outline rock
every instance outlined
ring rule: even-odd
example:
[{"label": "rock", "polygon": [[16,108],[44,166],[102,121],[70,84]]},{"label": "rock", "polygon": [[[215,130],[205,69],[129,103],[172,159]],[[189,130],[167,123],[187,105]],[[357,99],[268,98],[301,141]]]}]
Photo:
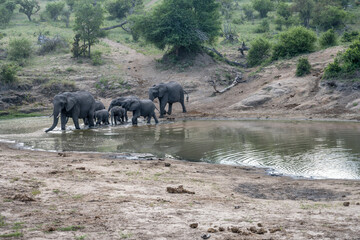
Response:
[{"label": "rock", "polygon": [[192,223],[188,226],[190,226],[190,228],[194,228],[194,229],[198,227],[198,223]]},{"label": "rock", "polygon": [[219,227],[219,231],[221,232],[225,231],[225,228],[223,227]]},{"label": "rock", "polygon": [[26,202],[35,201],[35,199],[26,195],[27,194],[17,194],[11,198],[14,200],[17,200],[22,202]]},{"label": "rock", "polygon": [[205,234],[200,237],[203,239],[208,239],[212,236],[209,234]]},{"label": "rock", "polygon": [[256,233],[259,234],[263,234],[267,233],[267,230],[263,229],[265,228],[261,228],[259,229],[258,229]]},{"label": "rock", "polygon": [[216,233],[217,231],[217,230],[213,228],[209,228],[207,231],[207,232],[212,233]]},{"label": "rock", "polygon": [[85,167],[77,167],[76,170],[85,170]]},{"label": "rock", "polygon": [[241,232],[239,228],[237,227],[231,227],[230,229],[232,233],[240,233]]},{"label": "rock", "polygon": [[257,233],[257,231],[256,227],[252,226],[254,227],[250,227],[248,230],[253,233]]},{"label": "rock", "polygon": [[259,227],[263,227],[262,223],[258,223],[257,226]]},{"label": "rock", "polygon": [[348,207],[350,204],[350,202],[345,202],[344,201],[343,206]]},{"label": "rock", "polygon": [[165,165],[164,163],[165,167],[170,167],[172,165],[169,163],[165,163]]},{"label": "rock", "polygon": [[249,108],[257,107],[265,103],[270,100],[271,100],[271,96],[269,95],[265,95],[262,94],[258,95],[254,95],[247,98],[238,103],[231,105],[230,108],[236,110],[245,110]]},{"label": "rock", "polygon": [[189,191],[183,188],[183,185],[178,186],[180,187],[175,188],[171,187],[167,187],[167,192],[170,193],[182,193],[195,194],[195,192]]}]

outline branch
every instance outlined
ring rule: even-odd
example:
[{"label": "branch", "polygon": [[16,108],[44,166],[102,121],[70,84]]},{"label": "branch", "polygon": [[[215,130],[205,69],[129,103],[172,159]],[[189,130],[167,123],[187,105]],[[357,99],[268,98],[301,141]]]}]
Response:
[{"label": "branch", "polygon": [[100,29],[103,30],[110,30],[116,28],[121,27],[125,30],[123,27],[123,24],[124,26],[127,22],[128,23],[126,19],[125,21],[120,24],[109,27],[103,28]]},{"label": "branch", "polygon": [[235,79],[232,84],[222,90],[218,91],[220,90],[217,90],[215,85],[213,85],[213,86],[215,90],[215,94],[219,93],[220,94],[221,94],[227,91],[238,84],[238,83],[247,82],[244,80],[242,80],[242,75],[241,72],[239,76],[239,73],[235,78]]},{"label": "branch", "polygon": [[246,64],[240,63],[233,61],[231,61],[226,58],[219,52],[214,48],[204,47],[204,48],[213,52],[223,59],[225,62],[231,65],[240,66],[246,68],[247,66]]}]

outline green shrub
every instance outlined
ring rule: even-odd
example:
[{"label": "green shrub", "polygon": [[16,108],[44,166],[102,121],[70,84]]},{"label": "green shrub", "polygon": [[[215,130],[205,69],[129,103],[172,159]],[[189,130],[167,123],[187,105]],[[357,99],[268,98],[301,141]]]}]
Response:
[{"label": "green shrub", "polygon": [[337,78],[348,79],[352,79],[357,78],[360,74],[360,41],[358,40],[354,42],[349,46],[349,48],[343,53],[338,53],[338,54],[333,63],[330,63],[325,69],[324,76],[322,76],[326,79]]},{"label": "green shrub", "polygon": [[130,1],[126,0],[112,0],[106,2],[106,10],[107,10],[113,19],[118,18],[120,19],[125,17],[127,12],[129,11],[132,6]]},{"label": "green shrub", "polygon": [[17,66],[13,64],[3,64],[0,68],[0,82],[3,84],[11,84],[15,82],[16,82],[17,78],[16,76],[17,70]]},{"label": "green shrub", "polygon": [[102,56],[102,52],[98,51],[94,51],[91,57],[92,61],[92,64],[95,66],[104,64],[103,63]]},{"label": "green shrub", "polygon": [[269,20],[264,19],[256,29],[255,28],[255,33],[265,33],[270,31],[270,25],[268,21]]},{"label": "green shrub", "polygon": [[357,39],[359,39],[360,39],[359,36],[360,38],[360,35],[358,31],[353,31],[349,32],[345,32],[342,37],[342,40],[340,41],[345,42],[351,42]]},{"label": "green shrub", "polygon": [[258,38],[251,43],[251,47],[248,53],[247,59],[248,61],[249,66],[254,66],[259,65],[269,57],[271,53],[271,44],[266,40],[262,38]]},{"label": "green shrub", "polygon": [[347,15],[346,11],[338,7],[332,6],[327,6],[318,13],[320,14],[316,14],[313,21],[316,25],[325,30],[327,30],[333,28],[339,28],[344,26]]},{"label": "green shrub", "polygon": [[58,36],[53,37],[55,38],[47,38],[43,40],[39,49],[38,52],[39,55],[44,55],[48,53],[56,51],[58,49],[69,47],[66,41],[62,38]]},{"label": "green shrub", "polygon": [[9,23],[11,18],[13,14],[13,12],[16,6],[15,2],[11,1],[3,1],[5,2],[0,2],[0,26],[5,26]]},{"label": "green shrub", "polygon": [[323,33],[319,39],[320,46],[323,48],[329,47],[337,45],[337,38],[336,34],[333,29],[331,29]]},{"label": "green shrub", "polygon": [[9,44],[8,55],[11,61],[12,60],[19,61],[30,57],[32,52],[32,46],[30,40],[29,40],[25,38],[16,38],[11,40],[10,40]]},{"label": "green shrub", "polygon": [[294,27],[280,34],[278,43],[274,46],[273,53],[273,58],[274,60],[285,57],[292,57],[303,53],[307,53],[313,51],[315,47],[315,43],[317,39],[314,32],[305,28],[306,27]]},{"label": "green shrub", "polygon": [[296,72],[296,76],[299,77],[309,74],[311,69],[311,66],[307,58],[299,58],[297,65]]},{"label": "green shrub", "polygon": [[244,4],[242,10],[243,10],[247,20],[252,20],[254,17],[254,10],[252,6],[253,5],[248,4]]},{"label": "green shrub", "polygon": [[48,15],[52,20],[57,21],[59,16],[60,16],[65,5],[65,3],[61,1],[57,1],[59,2],[50,2],[46,5],[46,9],[45,10]]}]

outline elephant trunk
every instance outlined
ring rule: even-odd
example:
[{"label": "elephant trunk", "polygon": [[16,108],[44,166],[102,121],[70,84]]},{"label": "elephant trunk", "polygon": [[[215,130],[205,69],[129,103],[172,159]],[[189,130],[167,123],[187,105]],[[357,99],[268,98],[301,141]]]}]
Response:
[{"label": "elephant trunk", "polygon": [[53,125],[48,129],[44,132],[47,132],[51,131],[57,126],[58,122],[59,116],[59,111],[55,111],[55,108],[53,114],[54,118],[53,121]]}]

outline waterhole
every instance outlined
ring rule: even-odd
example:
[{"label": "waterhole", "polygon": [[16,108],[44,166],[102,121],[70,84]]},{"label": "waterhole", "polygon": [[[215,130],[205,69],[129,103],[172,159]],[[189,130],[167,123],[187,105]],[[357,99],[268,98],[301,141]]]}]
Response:
[{"label": "waterhole", "polygon": [[183,160],[235,165],[243,165],[272,168],[278,174],[316,178],[360,179],[360,124],[348,122],[316,122],[294,121],[186,121],[148,125],[140,124],[134,127],[129,124],[114,127],[104,126],[91,129],[75,130],[70,119],[66,132],[58,128],[48,133],[43,132],[53,123],[51,119],[43,117],[41,118],[28,118],[0,121],[0,138],[7,141],[12,140],[24,147],[37,150],[126,153],[150,153],[160,157],[170,155]]}]

